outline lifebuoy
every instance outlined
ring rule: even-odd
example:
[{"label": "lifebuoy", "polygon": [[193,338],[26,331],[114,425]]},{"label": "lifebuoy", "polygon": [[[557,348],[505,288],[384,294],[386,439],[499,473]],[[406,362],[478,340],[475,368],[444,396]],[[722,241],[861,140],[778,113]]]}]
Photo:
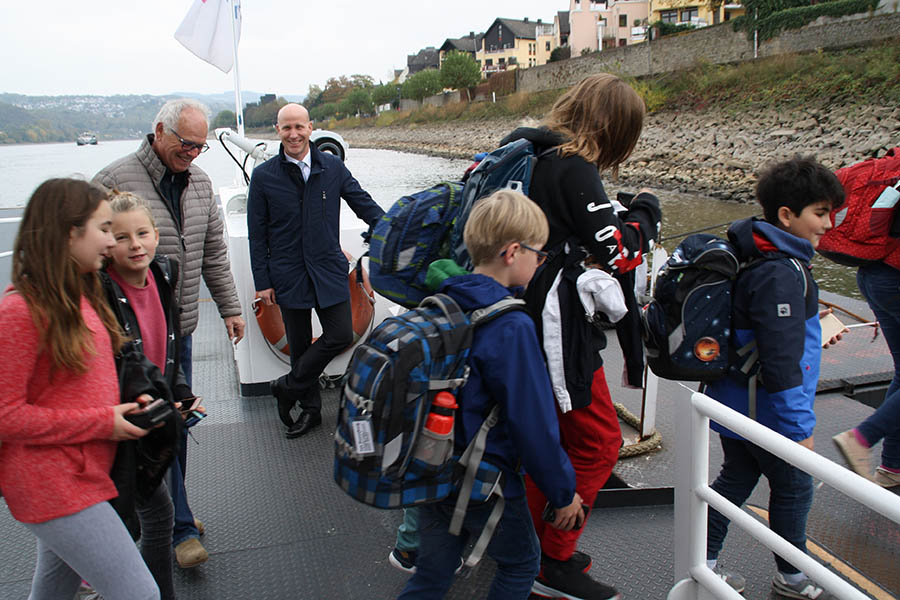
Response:
[{"label": "lifebuoy", "polygon": [[[349,262],[348,281],[352,319],[353,339],[351,346],[357,343],[368,331],[374,316],[374,292],[369,280],[367,271],[348,252],[343,251]],[[260,301],[254,299],[252,306],[258,325],[264,337],[271,347],[289,357],[290,349],[287,340],[283,321],[277,304],[267,305]],[[313,337],[313,342],[318,338]]]}]

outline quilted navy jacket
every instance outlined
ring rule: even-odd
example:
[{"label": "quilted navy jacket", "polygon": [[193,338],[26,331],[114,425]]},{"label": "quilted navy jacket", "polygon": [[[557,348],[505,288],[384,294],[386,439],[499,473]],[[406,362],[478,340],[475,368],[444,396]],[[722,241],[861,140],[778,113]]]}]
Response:
[{"label": "quilted navy jacket", "polygon": [[[500,419],[488,434],[485,459],[503,469],[505,481],[503,492],[507,498],[522,497],[525,491],[521,473],[523,467],[555,508],[571,504],[575,490],[575,474],[567,455],[560,446],[559,429],[553,394],[532,319],[526,311],[513,310],[479,326],[475,330],[468,366],[470,370],[469,379],[457,395],[461,418],[456,425],[456,449],[464,449],[477,432],[485,418],[495,404],[501,405]],[[490,277],[478,274],[470,274],[446,278],[441,291],[449,295],[467,312],[487,306],[511,295],[511,291]]]},{"label": "quilted navy jacket", "polygon": [[[812,435],[815,424],[814,401],[820,366],[821,350],[821,332],[818,316],[818,288],[810,272],[809,263],[815,251],[808,241],[781,230],[765,221],[751,218],[734,222],[727,233],[730,241],[737,246],[742,258],[761,260],[740,272],[734,290],[732,316],[734,348],[738,348],[755,339],[759,352],[760,383],[757,389],[757,421],[794,441],[802,440]],[[749,406],[747,384],[737,374],[712,383],[708,386],[707,395],[746,415]],[[741,437],[714,422],[711,428],[729,437]]]},{"label": "quilted navy jacket", "polygon": [[282,147],[277,155],[254,169],[250,182],[247,213],[251,264],[256,290],[274,288],[276,302],[283,308],[325,308],[349,300],[349,290],[347,284],[348,262],[339,244],[341,197],[345,200],[356,215],[371,227],[385,213],[362,188],[341,160],[333,155],[321,152],[311,143],[311,170],[301,195],[297,177],[302,182],[300,168],[286,159]]}]

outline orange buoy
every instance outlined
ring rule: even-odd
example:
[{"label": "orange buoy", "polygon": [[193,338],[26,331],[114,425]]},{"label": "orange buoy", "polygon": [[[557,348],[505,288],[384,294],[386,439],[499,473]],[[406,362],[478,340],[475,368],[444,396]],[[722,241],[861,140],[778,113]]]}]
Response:
[{"label": "orange buoy", "polygon": [[[358,266],[351,254],[343,251],[350,264],[348,275],[348,286],[350,293],[350,301],[352,318],[353,340],[351,346],[367,333],[374,317],[374,309],[375,297],[367,272],[360,263]],[[252,306],[258,325],[264,337],[272,348],[288,356],[290,351],[286,336],[284,325],[277,304],[267,306],[259,300],[254,300]],[[318,338],[312,338],[313,342]]]}]

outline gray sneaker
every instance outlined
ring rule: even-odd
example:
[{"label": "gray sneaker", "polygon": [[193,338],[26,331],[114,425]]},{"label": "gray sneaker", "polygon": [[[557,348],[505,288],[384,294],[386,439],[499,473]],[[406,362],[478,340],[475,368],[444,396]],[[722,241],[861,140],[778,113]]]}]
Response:
[{"label": "gray sneaker", "polygon": [[718,565],[713,570],[714,573],[723,580],[738,593],[743,593],[745,588],[745,578],[739,574],[727,571],[721,570]]},{"label": "gray sneaker", "polygon": [[817,600],[830,600],[833,596],[817,585],[812,580],[807,577],[797,584],[789,584],[780,572],[776,572],[774,577],[772,586],[774,591],[780,596],[789,598]]}]

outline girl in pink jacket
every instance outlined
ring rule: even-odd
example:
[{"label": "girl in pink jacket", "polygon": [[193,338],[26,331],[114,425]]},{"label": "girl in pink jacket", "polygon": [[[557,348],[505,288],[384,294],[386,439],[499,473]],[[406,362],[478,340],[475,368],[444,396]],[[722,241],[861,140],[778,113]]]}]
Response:
[{"label": "girl in pink jacket", "polygon": [[52,178],[39,186],[28,201],[14,246],[12,280],[0,303],[0,366],[0,488],[12,515],[37,537],[37,561],[30,598],[34,600],[73,598],[83,577],[107,600],[158,600],[159,590],[119,516],[107,502],[117,494],[109,475],[118,441],[139,438],[148,432],[128,422],[123,415],[139,409],[139,403],[121,403],[114,356],[124,342],[115,319],[106,302],[97,273],[115,243],[111,231],[111,212],[106,192],[82,180]]}]

